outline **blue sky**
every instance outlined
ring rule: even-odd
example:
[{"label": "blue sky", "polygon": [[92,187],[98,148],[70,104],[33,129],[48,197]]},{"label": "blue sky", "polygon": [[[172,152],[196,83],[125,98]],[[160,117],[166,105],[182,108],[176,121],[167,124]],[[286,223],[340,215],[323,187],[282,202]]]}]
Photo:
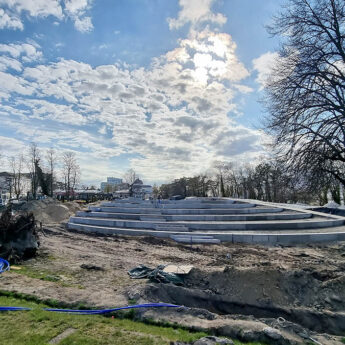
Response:
[{"label": "blue sky", "polygon": [[59,152],[70,150],[77,154],[82,170],[82,181],[86,183],[98,183],[108,176],[121,176],[129,168],[133,168],[147,182],[161,182],[206,171],[217,161],[253,162],[264,154],[264,144],[270,139],[259,129],[263,120],[263,109],[257,101],[262,95],[262,89],[270,67],[276,56],[277,40],[268,36],[265,27],[282,4],[281,0],[84,0],[0,0],[0,151],[2,155],[1,165],[6,169],[7,157],[26,151],[29,143],[35,141],[43,151],[52,146]]}]

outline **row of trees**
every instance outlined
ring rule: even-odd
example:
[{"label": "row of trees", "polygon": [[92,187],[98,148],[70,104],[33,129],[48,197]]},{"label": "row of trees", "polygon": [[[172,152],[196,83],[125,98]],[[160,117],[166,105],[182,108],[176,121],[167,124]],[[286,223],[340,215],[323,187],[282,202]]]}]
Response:
[{"label": "row of trees", "polygon": [[[65,189],[67,199],[79,182],[81,173],[75,153],[70,151],[66,151],[59,154],[52,148],[46,150],[40,149],[36,143],[31,143],[28,149],[24,152],[20,153],[16,156],[2,157],[3,160],[7,158],[10,171],[10,176],[8,180],[8,189],[18,198],[26,190],[30,189],[31,198],[37,199],[39,187],[42,194],[49,196],[53,196],[53,191],[58,187]],[[27,186],[28,179],[30,186]]]},{"label": "row of trees", "polygon": [[287,164],[275,159],[255,165],[247,165],[239,166],[232,163],[218,163],[211,169],[207,173],[191,177],[185,177],[177,179],[170,183],[154,189],[155,194],[161,194],[163,198],[168,198],[175,195],[204,197],[207,196],[216,196],[240,198],[255,199],[272,202],[287,203],[287,202],[294,203],[300,202],[305,203],[317,203],[321,205],[326,204],[330,193],[333,200],[340,203],[341,195],[342,191],[339,182],[331,175],[324,175],[323,179],[314,179],[315,175],[292,173]]}]

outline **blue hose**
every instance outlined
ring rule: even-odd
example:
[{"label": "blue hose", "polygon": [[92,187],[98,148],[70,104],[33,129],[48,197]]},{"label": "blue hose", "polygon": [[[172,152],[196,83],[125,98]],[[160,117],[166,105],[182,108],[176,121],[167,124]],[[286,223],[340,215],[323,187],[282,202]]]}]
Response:
[{"label": "blue hose", "polygon": [[[62,309],[44,308],[43,310],[47,311],[64,313],[85,314],[91,314],[89,315],[98,314],[104,314],[113,312],[121,310],[141,308],[150,308],[165,307],[176,308],[182,306],[164,303],[150,303],[148,304],[142,304],[129,306],[110,309],[88,310],[84,310]],[[0,258],[0,274],[6,271],[10,270],[10,265],[8,261],[4,259]],[[31,310],[31,308],[19,307],[0,307],[0,311],[14,311],[27,310]]]},{"label": "blue hose", "polygon": [[10,270],[10,265],[8,261],[4,259],[0,258],[0,274],[6,271]]},{"label": "blue hose", "polygon": [[[61,309],[45,308],[42,310],[53,312],[67,313],[78,314],[89,314],[87,315],[104,314],[122,310],[140,308],[149,308],[166,307],[177,308],[182,306],[177,305],[162,303],[150,303],[148,304],[142,304],[116,308],[111,309],[89,310],[81,310],[65,309]],[[31,310],[31,308],[19,307],[0,307],[0,312],[3,311],[14,311],[27,310]]]},{"label": "blue hose", "polygon": [[150,303],[148,304],[144,304],[122,307],[110,309],[90,310],[84,310],[62,309],[57,309],[47,308],[43,309],[46,311],[59,312],[65,313],[84,314],[104,314],[113,312],[121,310],[131,309],[142,308],[147,308],[168,307],[173,308],[182,307],[178,305],[177,305],[162,303]]},{"label": "blue hose", "polygon": [[31,308],[21,307],[0,307],[0,311],[16,311],[27,310],[31,310]]}]

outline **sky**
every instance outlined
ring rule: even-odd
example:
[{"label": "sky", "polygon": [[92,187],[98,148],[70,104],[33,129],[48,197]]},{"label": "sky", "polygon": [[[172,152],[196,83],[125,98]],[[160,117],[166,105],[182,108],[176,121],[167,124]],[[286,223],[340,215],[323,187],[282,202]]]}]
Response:
[{"label": "sky", "polygon": [[[110,176],[121,177],[128,168],[133,168],[146,183],[162,183],[176,178],[203,173],[218,161],[244,163],[252,163],[262,158],[269,138],[262,130],[265,112],[258,100],[262,98],[265,79],[274,60],[279,43],[276,38],[270,37],[265,28],[280,9],[283,0],[0,0],[0,151],[5,158],[26,151],[31,142],[36,142],[42,151],[52,147],[58,152],[71,151],[76,153],[81,169],[83,183],[97,184]],[[1,159],[2,170],[6,170],[6,159]]]}]

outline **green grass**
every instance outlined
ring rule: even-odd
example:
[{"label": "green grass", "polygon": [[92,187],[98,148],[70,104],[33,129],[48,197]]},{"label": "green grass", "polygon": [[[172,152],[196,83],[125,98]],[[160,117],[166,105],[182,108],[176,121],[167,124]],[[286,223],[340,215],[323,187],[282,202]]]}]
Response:
[{"label": "green grass", "polygon": [[36,279],[41,279],[39,280],[54,282],[61,286],[66,287],[76,287],[81,289],[85,288],[79,284],[71,283],[72,277],[64,272],[60,273],[61,272],[55,272],[34,267],[23,265],[16,265],[17,269],[8,272],[9,275],[13,273],[24,275],[31,278]]},{"label": "green grass", "polygon": [[[0,345],[16,345],[20,344],[31,345],[41,345],[45,344],[68,328],[73,328],[77,331],[58,343],[61,345],[128,345],[134,344],[141,345],[168,345],[172,341],[192,342],[206,335],[204,332],[193,332],[183,328],[154,325],[138,322],[125,318],[113,318],[96,315],[75,315],[54,313],[40,310],[48,306],[28,296],[24,299],[15,294],[2,292],[0,296],[0,306],[20,306],[34,309],[30,311],[4,312],[0,312]],[[263,345],[258,343],[251,343],[247,345]],[[241,342],[235,341],[235,345],[241,345]],[[55,305],[51,300],[49,306]]]}]

